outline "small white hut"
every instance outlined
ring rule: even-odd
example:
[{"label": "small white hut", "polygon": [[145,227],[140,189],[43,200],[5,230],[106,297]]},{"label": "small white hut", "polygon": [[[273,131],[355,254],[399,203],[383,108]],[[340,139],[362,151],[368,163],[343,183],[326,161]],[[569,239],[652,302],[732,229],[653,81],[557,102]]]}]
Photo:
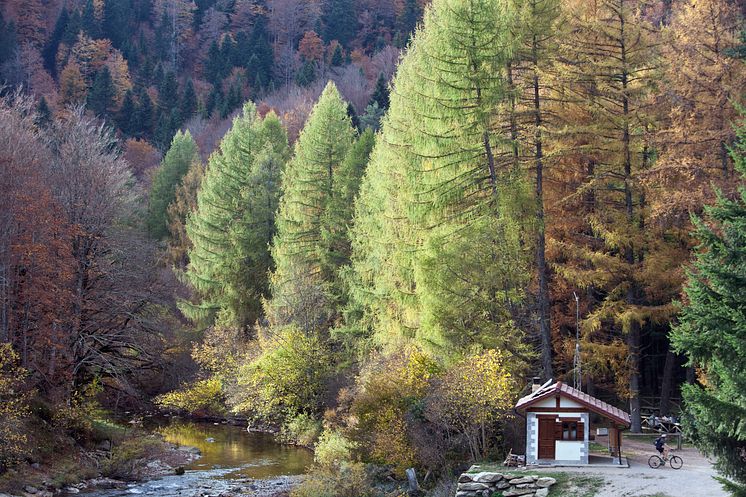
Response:
[{"label": "small white hut", "polygon": [[526,413],[526,430],[527,434],[526,453],[526,464],[568,464],[572,465],[589,464],[590,418],[591,413],[598,414],[602,420],[596,427],[608,428],[610,452],[615,462],[621,464],[621,431],[630,427],[630,418],[629,414],[598,399],[560,382],[549,381],[543,385],[534,385],[532,393],[520,399],[515,409]]}]

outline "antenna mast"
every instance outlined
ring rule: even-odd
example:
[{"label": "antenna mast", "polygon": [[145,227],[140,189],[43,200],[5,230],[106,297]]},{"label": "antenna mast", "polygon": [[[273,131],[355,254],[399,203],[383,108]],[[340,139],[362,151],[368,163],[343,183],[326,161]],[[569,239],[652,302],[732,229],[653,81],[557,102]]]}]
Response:
[{"label": "antenna mast", "polygon": [[574,379],[574,388],[578,390],[582,390],[581,358],[580,353],[579,330],[579,298],[575,292],[573,292],[576,303],[576,343],[573,363]]}]

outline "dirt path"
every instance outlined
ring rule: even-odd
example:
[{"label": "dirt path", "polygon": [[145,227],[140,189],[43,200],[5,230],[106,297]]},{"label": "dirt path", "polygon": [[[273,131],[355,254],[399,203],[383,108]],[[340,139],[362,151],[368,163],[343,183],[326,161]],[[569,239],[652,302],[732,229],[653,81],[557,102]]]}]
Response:
[{"label": "dirt path", "polygon": [[717,474],[711,463],[694,448],[685,448],[675,452],[683,458],[684,464],[680,470],[674,470],[667,466],[657,469],[650,468],[647,463],[648,457],[655,452],[650,443],[624,439],[623,450],[631,465],[628,469],[606,468],[550,468],[552,472],[578,473],[599,476],[605,479],[605,483],[593,497],[640,497],[653,495],[671,497],[727,497],[728,495],[713,477]]}]

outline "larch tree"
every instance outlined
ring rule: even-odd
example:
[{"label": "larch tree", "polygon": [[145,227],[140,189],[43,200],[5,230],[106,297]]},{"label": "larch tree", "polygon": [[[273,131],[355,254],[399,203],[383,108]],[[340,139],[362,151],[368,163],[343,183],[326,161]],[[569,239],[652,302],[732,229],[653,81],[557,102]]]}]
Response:
[{"label": "larch tree", "polygon": [[651,38],[653,30],[642,14],[643,3],[629,0],[604,0],[596,3],[570,2],[567,6],[570,31],[562,40],[561,87],[563,132],[556,136],[553,153],[559,155],[568,188],[564,200],[564,215],[577,221],[574,230],[553,238],[554,269],[575,288],[583,289],[591,302],[584,323],[587,370],[614,380],[620,397],[629,398],[633,432],[640,432],[640,364],[642,327],[664,321],[672,316],[671,294],[666,291],[655,292],[655,285],[650,284],[652,264],[660,268],[675,268],[676,251],[668,251],[661,233],[645,224],[649,208],[640,176],[650,168],[653,154],[650,148],[650,105],[658,62]]},{"label": "larch tree", "polygon": [[196,160],[191,163],[188,171],[182,178],[180,183],[176,188],[173,201],[169,204],[167,209],[169,237],[168,252],[168,258],[170,263],[179,270],[184,270],[188,264],[188,252],[193,247],[186,231],[186,223],[189,216],[197,209],[197,194],[201,186],[205,171],[205,167],[200,160]]},{"label": "larch tree", "polygon": [[547,161],[545,144],[548,131],[552,129],[553,113],[551,109],[554,61],[559,41],[561,18],[561,5],[559,0],[516,0],[513,7],[518,14],[514,30],[520,42],[513,56],[507,63],[507,79],[513,93],[503,113],[512,143],[513,160],[529,170],[533,178],[536,207],[536,239],[535,244],[536,300],[541,369],[545,378],[554,377],[553,358],[552,323],[550,318],[551,302],[549,284],[550,276],[546,253],[546,227],[548,223],[545,206],[544,180]]},{"label": "larch tree", "polygon": [[[347,236],[347,220],[332,211],[340,206],[335,201],[341,196],[349,197],[349,181],[355,181],[359,173],[347,170],[357,165],[345,161],[355,138],[355,131],[347,114],[347,105],[334,84],[329,82],[316,103],[295,145],[295,155],[288,165],[282,179],[282,198],[278,214],[278,231],[272,248],[276,269],[272,277],[272,299],[270,303],[271,313],[278,324],[294,322],[306,330],[316,329],[334,318],[333,306],[328,303],[339,297],[333,289],[339,279],[338,271],[344,259],[339,257],[340,244]],[[311,298],[319,300],[314,304],[308,303]]]},{"label": "larch tree", "polygon": [[488,0],[464,2],[444,0],[433,2],[400,65],[392,87],[389,110],[361,188],[354,229],[352,294],[362,323],[373,328],[373,341],[389,345],[413,339],[420,345],[448,356],[473,344],[507,349],[522,359],[527,358],[513,320],[526,284],[526,249],[532,245],[519,234],[531,230],[526,218],[531,206],[524,174],[512,165],[510,138],[493,118],[510,96],[505,67],[515,48],[511,31],[516,12],[505,2]]},{"label": "larch tree", "polygon": [[147,225],[150,235],[157,239],[162,239],[169,233],[167,209],[174,200],[176,191],[193,163],[199,161],[199,150],[189,131],[183,133],[179,130],[174,137],[168,150],[163,159],[160,166],[154,173],[151,189],[148,201],[148,210]]},{"label": "larch tree", "polygon": [[[736,130],[739,140],[732,149],[733,168],[741,177],[737,199],[729,200],[720,192],[714,205],[705,206],[703,218],[694,218],[695,234],[700,243],[694,263],[688,273],[683,310],[672,335],[673,343],[678,351],[687,355],[690,366],[697,368],[698,382],[682,387],[685,404],[687,433],[698,447],[717,458],[716,467],[729,479],[720,479],[726,489],[736,496],[746,495],[746,422],[746,293],[746,186],[746,127],[742,122]],[[720,145],[715,141],[712,146],[718,153]]]},{"label": "larch tree", "polygon": [[187,316],[200,324],[208,326],[216,322],[220,325],[245,330],[262,315],[261,299],[267,297],[268,287],[267,276],[272,267],[269,245],[275,233],[275,215],[278,203],[280,175],[288,156],[287,136],[276,116],[272,112],[262,119],[258,116],[254,104],[247,103],[221,142],[219,150],[211,156],[197,198],[197,209],[187,218],[186,230],[193,247],[188,251],[189,264],[184,275],[187,282],[195,289],[196,299],[192,302],[182,301],[180,307]]},{"label": "larch tree", "polygon": [[743,23],[738,8],[725,0],[712,0],[698,1],[689,0],[675,4],[671,24],[662,32],[666,39],[662,52],[665,63],[665,79],[668,90],[664,99],[665,111],[661,128],[656,138],[656,144],[660,150],[660,156],[648,179],[652,187],[666,194],[651,197],[652,214],[663,222],[685,224],[690,213],[697,213],[703,204],[713,200],[712,182],[719,187],[732,192],[734,173],[733,164],[729,157],[728,148],[736,138],[731,124],[737,117],[736,105],[743,103],[746,84],[746,72],[743,61],[731,57],[731,51],[739,45],[739,36]]}]

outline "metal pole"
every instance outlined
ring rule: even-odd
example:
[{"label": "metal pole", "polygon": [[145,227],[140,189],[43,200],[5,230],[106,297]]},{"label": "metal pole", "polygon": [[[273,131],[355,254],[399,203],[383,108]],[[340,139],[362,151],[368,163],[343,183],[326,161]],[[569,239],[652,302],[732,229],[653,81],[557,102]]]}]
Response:
[{"label": "metal pole", "polygon": [[576,342],[574,362],[574,387],[579,390],[582,390],[582,382],[581,359],[580,355],[579,334],[579,298],[575,292],[573,292],[574,297],[576,301]]}]

